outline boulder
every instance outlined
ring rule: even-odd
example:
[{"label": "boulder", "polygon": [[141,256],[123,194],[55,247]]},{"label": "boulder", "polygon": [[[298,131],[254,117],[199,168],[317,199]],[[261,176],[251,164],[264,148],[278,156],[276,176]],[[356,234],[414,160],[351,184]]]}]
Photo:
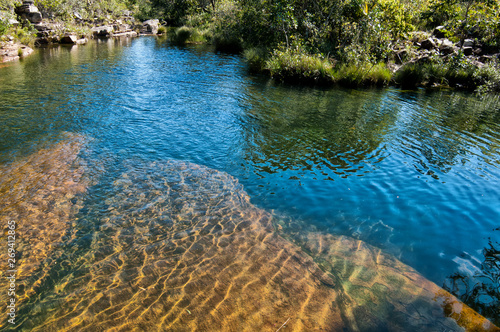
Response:
[{"label": "boulder", "polygon": [[436,43],[435,42],[432,38],[428,38],[420,43],[420,47],[427,50],[434,49],[436,47]]},{"label": "boulder", "polygon": [[492,61],[493,60],[493,56],[485,55],[479,57],[478,61],[482,63],[487,63]]},{"label": "boulder", "polygon": [[75,35],[68,34],[61,38],[60,43],[63,44],[77,44],[78,39],[76,35]]},{"label": "boulder", "polygon": [[471,39],[465,39],[462,46],[464,47],[462,48],[470,48],[468,47],[472,48],[474,45],[474,41]]},{"label": "boulder", "polygon": [[450,40],[446,39],[442,40],[440,45],[439,46],[439,50],[441,54],[446,55],[453,53],[455,50],[455,45]]},{"label": "boulder", "polygon": [[120,33],[127,32],[131,31],[131,26],[127,24],[117,23],[114,26],[113,24],[114,29],[114,33]]},{"label": "boulder", "polygon": [[49,38],[45,37],[40,37],[35,40],[35,46],[39,47],[40,46],[50,44],[50,42]]},{"label": "boulder", "polygon": [[446,30],[444,26],[439,26],[434,29],[433,34],[436,38],[444,38],[445,36]]},{"label": "boulder", "polygon": [[76,42],[77,45],[82,45],[88,43],[88,39],[86,38],[81,38],[83,39],[78,39]]},{"label": "boulder", "polygon": [[98,27],[92,28],[92,31],[94,35],[99,36],[109,36],[113,34],[114,30],[113,26],[100,26]]},{"label": "boulder", "polygon": [[143,22],[141,33],[148,34],[152,34],[156,35],[158,33],[159,25],[159,20],[157,19],[152,19],[154,20],[150,20]]},{"label": "boulder", "polygon": [[21,6],[16,7],[15,12],[16,14],[20,16],[22,20],[26,20],[30,22],[35,24],[41,22],[42,20],[42,16],[38,9],[34,4],[32,0],[25,0]]}]

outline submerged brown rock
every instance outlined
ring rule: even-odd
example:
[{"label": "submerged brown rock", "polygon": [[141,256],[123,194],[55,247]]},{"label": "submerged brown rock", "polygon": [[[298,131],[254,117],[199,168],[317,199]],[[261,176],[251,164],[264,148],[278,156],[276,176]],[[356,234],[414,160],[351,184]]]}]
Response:
[{"label": "submerged brown rock", "polygon": [[[0,223],[3,229],[2,246],[5,250],[0,250],[0,256],[2,260],[2,281],[0,285],[0,292],[3,300],[7,301],[7,285],[5,281],[6,271],[11,270],[7,266],[7,226],[10,221],[14,221],[16,226],[15,233],[15,249],[17,253],[15,258],[17,306],[35,292],[39,283],[44,280],[44,275],[50,269],[51,263],[62,253],[56,249],[63,241],[63,237],[68,235],[68,225],[80,207],[81,202],[73,199],[79,194],[85,191],[88,183],[83,177],[84,168],[82,164],[76,163],[77,156],[84,143],[84,137],[67,133],[63,141],[51,147],[43,149],[28,157],[14,162],[8,165],[0,165]],[[7,325],[6,310],[1,311],[0,327]]]},{"label": "submerged brown rock", "polygon": [[[377,249],[357,240],[318,233],[309,233],[295,238],[295,244],[274,231],[271,214],[254,206],[238,181],[228,174],[190,163],[177,161],[154,163],[135,161],[125,165],[127,169],[114,182],[107,199],[86,208],[96,226],[88,238],[88,245],[78,250],[71,249],[71,236],[65,242],[67,246],[49,250],[57,262],[43,266],[46,274],[58,277],[50,278],[39,275],[29,279],[38,286],[32,289],[38,294],[21,305],[19,330],[48,331],[276,331],[285,323],[284,331],[461,331],[465,325],[468,330],[498,330],[489,322],[407,266]],[[49,243],[66,229],[52,228],[38,232],[41,243]],[[43,172],[69,174],[68,168],[41,162]],[[35,178],[37,183],[52,183],[51,175],[44,179]],[[47,188],[49,193],[60,187],[58,182]],[[81,183],[81,176],[71,177],[71,183]],[[70,191],[69,197],[84,189]],[[54,256],[64,250],[64,255]]]}]

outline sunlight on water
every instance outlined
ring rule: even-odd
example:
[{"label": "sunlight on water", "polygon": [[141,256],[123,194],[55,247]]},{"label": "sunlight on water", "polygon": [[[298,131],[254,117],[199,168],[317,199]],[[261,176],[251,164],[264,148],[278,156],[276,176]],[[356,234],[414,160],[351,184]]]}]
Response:
[{"label": "sunlight on water", "polygon": [[289,232],[284,232],[292,224],[277,220],[278,233],[274,231],[273,218],[269,213],[252,205],[241,184],[226,173],[183,161],[154,162],[132,159],[124,162],[122,174],[114,178],[106,199],[92,202],[80,199],[90,182],[86,174],[92,168],[77,157],[85,142],[85,137],[67,134],[65,140],[13,164],[3,166],[0,184],[2,194],[1,217],[18,219],[22,270],[18,276],[23,292],[19,306],[21,320],[17,330],[35,331],[160,330],[189,331],[198,330],[237,331],[276,330],[287,321],[287,330],[300,331],[346,330],[424,331],[460,330],[460,326],[485,330],[496,330],[492,324],[412,269],[378,249],[350,237],[327,235],[316,232],[295,232],[301,226],[293,226]]}]

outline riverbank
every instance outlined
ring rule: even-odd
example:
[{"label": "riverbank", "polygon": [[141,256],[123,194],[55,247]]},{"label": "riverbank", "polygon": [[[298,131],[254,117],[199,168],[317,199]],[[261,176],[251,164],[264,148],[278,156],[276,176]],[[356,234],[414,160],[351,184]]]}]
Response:
[{"label": "riverbank", "polygon": [[26,0],[20,5],[11,4],[8,10],[0,11],[0,63],[18,60],[33,53],[33,47],[44,47],[61,44],[77,45],[86,44],[90,39],[118,37],[136,37],[140,35],[154,35],[164,32],[158,19],[151,19],[143,21],[136,20],[129,10],[117,11],[102,17],[89,18],[89,13],[84,16],[74,9],[72,15],[56,16],[44,6],[41,12],[32,0]]}]

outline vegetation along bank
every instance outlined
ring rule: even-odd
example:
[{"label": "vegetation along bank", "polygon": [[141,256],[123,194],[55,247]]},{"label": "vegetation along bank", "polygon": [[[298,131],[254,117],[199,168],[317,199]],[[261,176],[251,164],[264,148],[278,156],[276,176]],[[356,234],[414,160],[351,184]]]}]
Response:
[{"label": "vegetation along bank", "polygon": [[11,0],[0,0],[0,34],[4,44],[9,37],[29,46],[33,35],[38,35],[37,44],[60,42],[65,35],[72,34],[76,36],[74,42],[91,36],[140,32],[157,33],[157,21],[153,21],[152,28],[144,27],[143,22],[156,18],[169,25],[168,36],[173,43],[212,43],[217,51],[243,54],[252,71],[266,73],[278,80],[294,83],[355,86],[398,84],[404,88],[425,87],[453,87],[474,90],[482,93],[500,91],[500,6],[498,0],[310,0],[131,0],[57,1],[35,0],[33,4],[39,9],[48,29],[42,31],[37,23],[14,25],[12,20],[23,21],[20,15],[15,16],[15,8],[21,3]]}]

